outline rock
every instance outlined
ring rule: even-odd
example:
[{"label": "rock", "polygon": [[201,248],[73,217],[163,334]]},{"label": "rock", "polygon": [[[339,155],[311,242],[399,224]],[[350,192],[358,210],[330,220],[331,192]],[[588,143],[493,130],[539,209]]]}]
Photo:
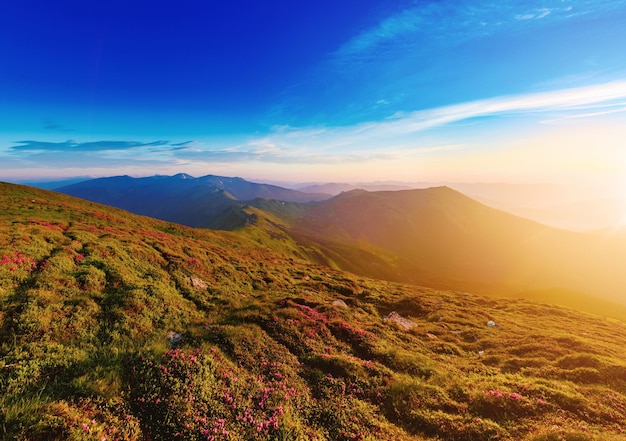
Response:
[{"label": "rock", "polygon": [[348,308],[348,306],[343,300],[339,299],[335,300],[332,303],[333,306],[343,308]]},{"label": "rock", "polygon": [[414,322],[401,316],[397,312],[393,311],[385,317],[384,316],[384,321],[393,323],[399,327],[404,330],[409,330],[418,325]]},{"label": "rock", "polygon": [[197,277],[193,276],[190,276],[190,282],[192,286],[192,287],[203,290],[208,288],[208,284],[201,279]]},{"label": "rock", "polygon": [[167,333],[166,337],[170,346],[171,347],[172,347],[183,339],[183,335],[175,332],[176,331],[170,330]]}]

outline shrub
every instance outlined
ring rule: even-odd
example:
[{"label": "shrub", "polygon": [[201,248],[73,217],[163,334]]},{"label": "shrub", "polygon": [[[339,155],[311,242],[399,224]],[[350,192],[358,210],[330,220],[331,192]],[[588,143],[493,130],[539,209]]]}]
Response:
[{"label": "shrub", "polygon": [[106,282],[106,276],[105,272],[93,266],[85,266],[76,274],[76,278],[79,283],[80,288],[83,290],[96,293],[100,293],[105,288]]},{"label": "shrub", "polygon": [[297,433],[302,431],[295,409],[302,408],[303,401],[298,396],[303,392],[295,388],[286,379],[280,363],[260,363],[265,372],[252,376],[237,368],[214,348],[207,355],[198,349],[191,351],[176,349],[168,350],[160,357],[142,357],[134,361],[130,367],[131,398],[133,409],[154,440],[182,439],[186,440],[265,439],[279,433]]}]

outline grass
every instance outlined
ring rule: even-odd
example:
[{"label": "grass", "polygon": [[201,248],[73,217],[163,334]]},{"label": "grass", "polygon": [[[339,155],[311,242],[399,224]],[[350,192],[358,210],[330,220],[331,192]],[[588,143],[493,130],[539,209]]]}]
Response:
[{"label": "grass", "polygon": [[[625,322],[529,300],[488,298],[464,292],[444,291],[371,279],[308,263],[305,256],[297,257],[277,235],[250,236],[185,228],[52,193],[0,183],[0,379],[0,437],[9,440],[174,440],[484,440],[569,441],[626,440],[626,361],[623,356],[626,328]],[[408,330],[384,319],[392,310],[415,324]],[[166,339],[170,330],[184,335],[182,341],[173,344]]]}]

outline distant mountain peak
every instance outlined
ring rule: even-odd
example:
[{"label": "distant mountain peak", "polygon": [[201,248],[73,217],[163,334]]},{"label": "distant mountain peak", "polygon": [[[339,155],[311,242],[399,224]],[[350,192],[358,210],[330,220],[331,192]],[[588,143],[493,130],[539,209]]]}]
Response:
[{"label": "distant mountain peak", "polygon": [[185,173],[181,173],[174,175],[173,178],[178,179],[194,179],[196,178],[192,176]]},{"label": "distant mountain peak", "polygon": [[342,191],[336,196],[332,199],[337,199],[348,198],[356,196],[363,195],[370,193],[370,192],[364,189],[363,189],[357,188],[359,189],[355,189],[344,191]]}]

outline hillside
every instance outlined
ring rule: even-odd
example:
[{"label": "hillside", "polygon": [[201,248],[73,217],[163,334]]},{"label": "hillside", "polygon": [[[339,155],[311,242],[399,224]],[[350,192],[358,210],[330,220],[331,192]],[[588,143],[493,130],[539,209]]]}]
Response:
[{"label": "hillside", "polygon": [[625,323],[523,300],[504,300],[370,279],[316,265],[264,247],[231,233],[194,230],[50,192],[0,183],[0,425],[3,440],[422,440],[625,441],[626,401]]},{"label": "hillside", "polygon": [[[541,291],[545,297],[552,292],[560,304],[570,296],[573,300],[570,305],[581,306],[586,295],[588,307],[598,312],[612,309],[611,302],[625,304],[626,276],[620,266],[626,259],[625,241],[616,240],[617,235],[576,233],[552,228],[488,207],[446,186],[426,189],[386,192],[350,191],[313,205],[297,206],[257,201],[244,208],[257,219],[267,215],[282,235],[304,247],[316,247],[317,261],[359,274],[396,281],[415,283],[437,288],[467,290],[501,296],[526,296]],[[252,237],[262,235],[267,225],[261,227],[249,224],[239,233]]]},{"label": "hillside", "polygon": [[291,202],[306,202],[322,200],[331,196],[325,194],[300,192],[272,185],[252,183],[243,179],[209,175],[197,178],[184,174],[171,176],[156,176],[141,178],[135,178],[128,176],[109,177],[89,180],[56,189],[56,191],[91,201],[124,209],[134,213],[195,227],[207,227],[219,215],[238,201],[246,201],[258,198],[274,199]]}]

